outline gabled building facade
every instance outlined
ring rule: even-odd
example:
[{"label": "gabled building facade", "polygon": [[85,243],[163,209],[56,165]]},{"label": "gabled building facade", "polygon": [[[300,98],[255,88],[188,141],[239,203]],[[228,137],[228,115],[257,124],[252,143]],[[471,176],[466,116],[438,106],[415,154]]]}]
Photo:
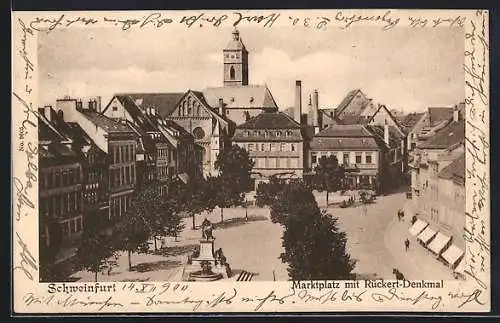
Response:
[{"label": "gabled building facade", "polygon": [[255,161],[252,177],[255,179],[256,183],[268,181],[271,176],[283,179],[302,178],[304,167],[304,144],[303,127],[289,116],[282,112],[263,112],[245,123],[237,127],[233,139],[233,143],[247,150],[250,157]]},{"label": "gabled building facade", "polygon": [[38,143],[39,171],[38,175],[39,193],[39,233],[40,263],[44,265],[44,270],[65,262],[73,257],[81,241],[84,224],[82,197],[82,166],[77,154],[72,148],[72,140],[59,131],[56,125],[50,121],[50,115],[40,110],[38,128]]},{"label": "gabled building facade", "polygon": [[132,195],[135,191],[137,178],[136,168],[137,150],[137,137],[131,128],[96,111],[93,105],[89,105],[79,100],[66,98],[56,101],[56,112],[60,120],[69,123],[77,123],[82,130],[93,142],[97,147],[107,155],[106,176],[107,183],[102,185],[107,185],[109,192],[109,208],[102,220],[104,223],[117,221],[124,217],[128,208],[130,207],[132,199]]}]

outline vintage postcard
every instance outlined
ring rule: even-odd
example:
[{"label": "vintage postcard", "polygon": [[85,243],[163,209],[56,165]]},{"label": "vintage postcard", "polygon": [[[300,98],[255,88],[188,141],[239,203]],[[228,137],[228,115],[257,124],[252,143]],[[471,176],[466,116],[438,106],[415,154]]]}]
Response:
[{"label": "vintage postcard", "polygon": [[489,15],[487,10],[328,10],[275,10],[80,12],[13,12],[12,173],[13,311],[21,313],[281,312],[490,312],[489,55]]}]

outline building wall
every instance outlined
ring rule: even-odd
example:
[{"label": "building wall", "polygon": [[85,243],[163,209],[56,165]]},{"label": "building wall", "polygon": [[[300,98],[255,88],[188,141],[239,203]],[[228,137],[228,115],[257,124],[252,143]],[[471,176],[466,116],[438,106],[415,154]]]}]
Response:
[{"label": "building wall", "polygon": [[[41,240],[45,242],[46,247],[55,245],[63,249],[74,247],[81,238],[83,230],[82,201],[82,173],[80,163],[74,162],[72,163],[48,167],[40,167],[39,172],[39,202],[40,230]],[[54,222],[59,226],[54,230],[50,223]]]},{"label": "building wall", "polygon": [[258,172],[267,177],[278,174],[292,172],[298,177],[302,177],[303,173],[303,152],[304,146],[303,142],[275,142],[253,141],[251,142],[235,142],[236,145],[248,151],[249,155],[255,162],[253,172]]},{"label": "building wall", "polygon": [[416,206],[419,217],[431,224],[436,229],[452,237],[455,244],[464,249],[463,231],[465,224],[465,187],[451,180],[439,178],[438,174],[456,158],[463,153],[465,148],[462,144],[451,151],[446,151],[442,149],[417,150],[417,166],[412,171],[412,189],[417,190],[417,195],[414,190],[412,199]]},{"label": "building wall", "polygon": [[127,120],[133,123],[133,119],[120,102],[115,96],[109,104],[108,103],[108,108],[104,111],[104,115],[113,119],[118,119]]},{"label": "building wall", "polygon": [[109,142],[109,176],[110,200],[109,219],[113,221],[117,220],[124,216],[131,204],[132,196],[136,183],[137,176],[136,171],[135,157],[136,153],[136,141],[132,139],[116,139]]},{"label": "building wall", "polygon": [[370,122],[370,124],[375,125],[384,126],[386,121],[389,126],[399,127],[395,122],[386,109],[382,107],[378,111],[373,117],[373,118]]},{"label": "building wall", "polygon": [[[238,85],[248,85],[248,54],[240,50],[223,50],[223,56],[224,65],[223,76],[224,84],[225,86]],[[231,66],[234,70],[234,76],[232,79],[230,74]]]}]

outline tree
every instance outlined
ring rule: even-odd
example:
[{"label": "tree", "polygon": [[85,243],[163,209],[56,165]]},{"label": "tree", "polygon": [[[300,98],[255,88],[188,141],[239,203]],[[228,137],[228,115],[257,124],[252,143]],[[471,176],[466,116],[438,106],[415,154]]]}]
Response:
[{"label": "tree", "polygon": [[218,185],[217,204],[221,209],[221,222],[223,222],[223,208],[232,206],[243,205],[244,197],[244,193],[250,191],[252,182],[251,173],[255,163],[249,156],[248,152],[244,149],[236,145],[229,145],[218,155],[215,163],[215,167],[220,173],[219,178],[215,181],[211,182]]},{"label": "tree", "polygon": [[85,217],[84,227],[81,245],[78,247],[76,258],[78,267],[94,273],[95,275],[95,281],[97,281],[97,275],[104,269],[107,264],[107,259],[111,257],[115,254],[115,247],[113,237],[102,228],[98,212],[89,215]]},{"label": "tree", "polygon": [[178,234],[183,230],[185,226],[182,222],[182,219],[180,215],[181,209],[178,204],[178,200],[174,198],[170,198],[162,203],[162,210],[163,214],[162,215],[164,220],[163,222],[166,235],[175,237],[176,242],[177,240]]},{"label": "tree", "polygon": [[268,183],[263,182],[259,184],[256,191],[255,200],[257,206],[262,207],[267,206],[271,206],[275,200],[278,194],[282,191],[285,186],[285,182],[281,181],[274,177],[271,177]]},{"label": "tree", "polygon": [[345,178],[345,172],[344,167],[338,164],[338,159],[332,155],[327,157],[325,156],[321,157],[316,167],[315,166],[315,171],[317,178],[317,183],[319,190],[326,190],[326,202],[327,208],[329,203],[329,192],[334,192],[339,190],[343,187],[343,183]]},{"label": "tree", "polygon": [[346,251],[346,245],[347,239],[345,233],[338,230],[337,225],[337,219],[331,217],[331,215],[314,208],[307,210],[303,208],[300,212],[293,212],[293,215],[288,217],[282,241],[285,252],[280,257],[283,261],[288,263],[288,272],[292,280],[298,280],[341,279],[351,279],[351,273],[355,266],[355,262]]},{"label": "tree", "polygon": [[126,213],[117,225],[116,243],[119,250],[128,251],[129,272],[132,270],[131,255],[134,252],[147,250],[149,238],[156,235],[160,232],[160,226],[165,222],[157,217],[161,217],[161,210],[157,193],[155,187],[147,186],[135,192],[132,199],[131,204]]},{"label": "tree", "polygon": [[284,251],[280,256],[283,262],[288,263],[288,270],[290,277],[294,280],[319,279],[349,279],[355,263],[346,251],[346,235],[338,230],[337,220],[325,212],[321,212],[309,187],[300,181],[292,181],[280,192],[271,207],[271,218],[273,222],[281,224],[284,228],[282,243]]},{"label": "tree", "polygon": [[319,211],[314,195],[312,193],[311,189],[300,180],[294,180],[284,185],[283,189],[279,192],[271,205],[271,209],[270,213],[272,222],[286,225],[286,223],[288,216],[294,213],[299,212],[303,209],[307,211],[315,208]]},{"label": "tree", "polygon": [[212,185],[209,185],[209,179],[206,180],[202,178],[190,183],[179,191],[178,196],[173,198],[179,202],[179,209],[188,213],[192,219],[192,229],[196,230],[195,215],[205,211],[212,211],[216,206],[216,194],[217,188]]}]

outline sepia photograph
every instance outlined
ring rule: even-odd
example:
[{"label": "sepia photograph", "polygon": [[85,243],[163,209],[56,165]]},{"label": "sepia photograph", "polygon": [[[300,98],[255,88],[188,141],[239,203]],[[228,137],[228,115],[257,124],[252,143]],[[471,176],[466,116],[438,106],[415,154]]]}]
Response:
[{"label": "sepia photograph", "polygon": [[[22,46],[31,38],[35,50],[20,49],[19,85],[13,100],[21,105],[20,127],[13,125],[18,153],[37,172],[14,179],[14,226],[29,221],[30,233],[13,235],[21,261],[13,271],[38,284],[37,290],[52,296],[28,292],[21,299],[24,306],[56,305],[55,295],[67,296],[56,304],[74,310],[99,305],[98,311],[131,311],[136,306],[175,304],[193,308],[224,306],[231,311],[240,309],[234,299],[259,310],[265,304],[277,312],[277,305],[303,303],[348,302],[345,311],[364,299],[396,308],[447,311],[449,303],[481,307],[486,305],[489,241],[489,189],[486,185],[487,137],[480,127],[482,103],[488,108],[485,61],[467,61],[470,55],[481,55],[478,46],[485,43],[477,22],[473,24],[477,37],[465,33],[473,11],[440,12],[439,21],[428,12],[379,10],[354,13],[338,10],[315,13],[294,10],[263,14],[244,12],[132,12],[130,17],[112,12],[39,15],[14,20]],[[159,300],[163,292],[126,306],[126,293],[147,287],[158,292],[158,282],[198,289],[182,300]],[[243,296],[237,289],[240,283],[288,284],[293,293],[265,290],[269,296]],[[218,286],[230,286],[234,293],[225,291],[216,300],[190,301],[199,290],[217,291]],[[342,292],[317,295],[312,292],[345,288]],[[480,285],[464,292],[460,286]],[[86,294],[105,297],[98,302]],[[22,141],[36,133],[36,141]]]},{"label": "sepia photograph", "polygon": [[463,31],[458,28],[416,31],[402,28],[390,33],[368,26],[344,30],[327,31],[311,36],[286,28],[271,31],[249,28],[226,28],[180,36],[165,32],[149,37],[148,32],[123,33],[119,30],[61,30],[38,36],[40,76],[39,149],[40,156],[39,211],[41,281],[244,280],[301,280],[357,278],[459,279],[463,272],[465,205]]}]

